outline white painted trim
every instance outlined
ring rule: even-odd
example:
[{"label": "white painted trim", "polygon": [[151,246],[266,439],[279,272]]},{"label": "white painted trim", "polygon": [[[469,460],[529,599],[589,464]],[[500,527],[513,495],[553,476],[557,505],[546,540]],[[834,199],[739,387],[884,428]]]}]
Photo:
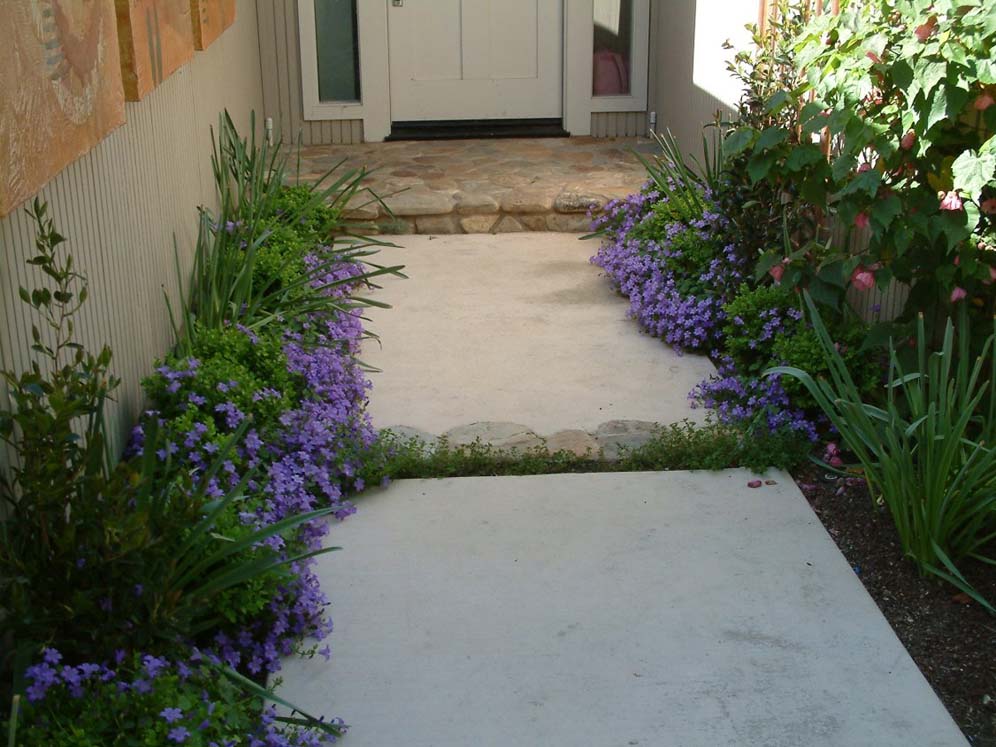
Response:
[{"label": "white painted trim", "polygon": [[[650,25],[650,0],[633,0],[633,45],[630,69],[630,95],[622,96],[590,96],[590,112],[621,112],[646,111],[648,99],[649,51]],[[590,92],[592,88],[590,80],[586,91]],[[593,38],[593,20],[590,33]]]},{"label": "white painted trim", "polygon": [[563,126],[571,135],[578,136],[590,135],[591,129],[591,107],[593,36],[593,0],[564,0],[564,50],[563,83],[564,89]]},{"label": "white painted trim", "polygon": [[311,121],[362,119],[364,123],[364,140],[370,142],[383,140],[389,133],[391,125],[388,56],[387,2],[363,0],[357,3],[361,102],[322,102],[319,98],[315,17],[313,0],[297,0],[300,49],[303,119]]},{"label": "white painted trim", "polygon": [[[390,98],[388,8],[390,0],[360,0],[357,4],[362,102],[320,102],[318,92],[317,57],[313,0],[297,0],[300,40],[303,116],[308,121],[359,119],[364,120],[364,140],[370,142],[381,141],[391,132]],[[631,88],[634,93],[629,96],[592,96],[593,16],[593,0],[563,0],[564,45],[563,78],[563,127],[573,136],[590,135],[592,112],[646,111],[648,98],[650,15],[650,0],[634,0],[634,27],[644,33],[634,33],[633,59],[631,65]]]}]

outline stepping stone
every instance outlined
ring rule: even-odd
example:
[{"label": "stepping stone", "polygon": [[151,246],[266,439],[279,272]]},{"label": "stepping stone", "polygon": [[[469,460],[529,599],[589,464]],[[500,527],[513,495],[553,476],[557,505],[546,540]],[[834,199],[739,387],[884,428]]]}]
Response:
[{"label": "stepping stone", "polygon": [[453,445],[468,445],[478,440],[482,443],[501,449],[526,450],[543,445],[543,440],[527,426],[506,422],[478,422],[451,429],[444,434],[449,443]]},{"label": "stepping stone", "polygon": [[428,445],[434,444],[437,438],[436,436],[423,430],[414,427],[403,425],[395,425],[382,429],[382,431],[389,431],[396,436],[399,441],[403,442],[407,442],[413,439],[417,439]]},{"label": "stepping stone", "polygon": [[537,189],[527,189],[513,189],[502,198],[501,207],[502,211],[509,213],[542,213],[549,212],[552,208],[554,198],[556,194],[555,188]]},{"label": "stepping stone", "polygon": [[462,215],[481,214],[493,214],[499,212],[499,203],[495,198],[488,194],[471,192],[458,192],[454,195],[456,211]]},{"label": "stepping stone", "polygon": [[553,205],[554,210],[559,213],[585,213],[600,210],[604,207],[608,200],[605,196],[572,191],[564,191],[558,195]]},{"label": "stepping stone", "polygon": [[507,215],[502,217],[493,229],[493,233],[501,233],[522,232],[526,230],[520,221],[513,217]]},{"label": "stepping stone", "polygon": [[559,431],[545,438],[545,444],[548,452],[553,453],[560,451],[570,452],[580,457],[589,456],[596,459],[599,455],[600,446],[593,436],[582,430],[575,429]]},{"label": "stepping stone", "polygon": [[491,214],[489,215],[470,215],[459,218],[461,227],[465,233],[490,233],[498,220],[497,214]]},{"label": "stepping stone", "polygon": [[439,192],[431,191],[424,189],[414,188],[384,199],[387,205],[396,216],[417,216],[445,214],[451,212],[453,205],[453,200],[451,196]]},{"label": "stepping stone", "polygon": [[644,445],[650,441],[659,426],[654,422],[635,420],[613,420],[600,424],[594,434],[596,441],[603,450],[605,458],[612,460],[618,459],[624,450],[630,451]]}]

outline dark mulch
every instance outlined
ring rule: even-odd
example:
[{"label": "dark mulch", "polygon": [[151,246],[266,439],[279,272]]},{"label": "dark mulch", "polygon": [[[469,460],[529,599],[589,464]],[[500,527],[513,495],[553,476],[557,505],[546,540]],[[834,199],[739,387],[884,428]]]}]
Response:
[{"label": "dark mulch", "polygon": [[[795,477],[810,503],[929,682],[973,745],[996,747],[996,618],[948,585],[919,575],[913,563],[903,558],[896,533],[886,510],[874,508],[864,485],[860,480],[826,480],[823,472],[812,466],[797,470]],[[985,599],[996,601],[996,569],[976,563],[962,569]]]}]

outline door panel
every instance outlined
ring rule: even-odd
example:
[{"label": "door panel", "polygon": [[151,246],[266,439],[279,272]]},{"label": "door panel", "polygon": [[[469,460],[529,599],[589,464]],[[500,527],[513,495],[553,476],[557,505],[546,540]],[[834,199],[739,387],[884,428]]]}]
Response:
[{"label": "door panel", "polygon": [[392,120],[399,121],[524,118],[554,118],[562,116],[562,13],[560,0],[403,0],[402,6],[389,5],[390,68]]}]

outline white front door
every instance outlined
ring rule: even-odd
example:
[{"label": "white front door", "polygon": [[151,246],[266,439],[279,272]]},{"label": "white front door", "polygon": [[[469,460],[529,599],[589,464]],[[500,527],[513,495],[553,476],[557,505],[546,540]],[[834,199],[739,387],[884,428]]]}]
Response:
[{"label": "white front door", "polygon": [[389,26],[391,113],[392,121],[413,121],[491,119],[560,118],[562,113],[562,0],[389,0],[388,14]]}]

